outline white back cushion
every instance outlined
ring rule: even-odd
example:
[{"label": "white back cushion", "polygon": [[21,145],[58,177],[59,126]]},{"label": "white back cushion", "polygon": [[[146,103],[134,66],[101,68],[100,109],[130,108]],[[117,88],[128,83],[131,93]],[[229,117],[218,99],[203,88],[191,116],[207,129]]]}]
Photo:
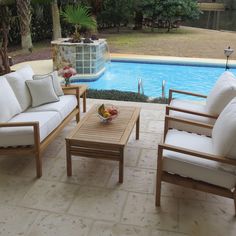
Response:
[{"label": "white back cushion", "polygon": [[234,98],[224,109],[221,113],[216,122],[213,129],[212,133],[213,149],[215,154],[221,155],[233,158],[236,158],[236,151],[235,147],[236,143],[236,98]]},{"label": "white back cushion", "polygon": [[57,95],[58,96],[63,96],[64,94],[62,89],[60,83],[58,76],[58,72],[56,71],[43,75],[34,75],[33,78],[34,80],[43,79],[43,78],[51,76],[52,77],[53,85],[55,92]]},{"label": "white back cushion", "polygon": [[31,104],[31,97],[27,86],[25,82],[27,80],[32,80],[33,78],[34,73],[31,67],[30,66],[26,66],[20,69],[15,72],[10,73],[6,75],[5,75],[14,92],[19,103],[22,109],[22,111],[25,111]]},{"label": "white back cushion", "polygon": [[226,71],[220,77],[207,97],[206,106],[207,109],[210,114],[219,115],[224,108],[236,95],[236,79],[234,75],[230,72]]},{"label": "white back cushion", "polygon": [[19,103],[17,100],[15,95],[11,87],[7,81],[5,77],[0,77],[0,122],[6,122],[12,118],[14,116],[22,111]]}]

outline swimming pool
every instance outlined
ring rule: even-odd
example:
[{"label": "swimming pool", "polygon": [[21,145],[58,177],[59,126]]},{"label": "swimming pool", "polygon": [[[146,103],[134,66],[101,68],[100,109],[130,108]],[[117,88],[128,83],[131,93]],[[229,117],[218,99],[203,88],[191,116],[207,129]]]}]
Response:
[{"label": "swimming pool", "polygon": [[[208,94],[217,79],[225,70],[223,67],[213,67],[193,66],[173,65],[149,63],[127,62],[116,62],[112,61],[107,67],[107,69],[103,75],[97,80],[92,82],[87,82],[87,83],[91,89],[98,89],[109,90],[113,89],[123,91],[127,91],[138,92],[138,79],[141,78],[143,83],[144,90],[144,94],[150,97],[160,97],[162,93],[162,81],[166,80],[166,95],[167,97],[169,88],[192,91],[193,92],[204,94]],[[236,69],[230,69],[231,72],[236,73]],[[186,97],[183,95],[177,95],[180,97]],[[79,83],[85,83],[84,81]],[[196,99],[193,96],[192,99]]]}]

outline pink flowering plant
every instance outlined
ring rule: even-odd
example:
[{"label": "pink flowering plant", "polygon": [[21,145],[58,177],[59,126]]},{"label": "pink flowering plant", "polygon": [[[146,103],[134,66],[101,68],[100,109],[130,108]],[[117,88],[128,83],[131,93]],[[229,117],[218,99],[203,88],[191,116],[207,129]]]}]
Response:
[{"label": "pink flowering plant", "polygon": [[68,86],[70,84],[70,80],[71,76],[75,75],[77,73],[75,69],[70,66],[66,66],[64,67],[58,71],[58,74],[64,78],[65,80],[65,86]]}]

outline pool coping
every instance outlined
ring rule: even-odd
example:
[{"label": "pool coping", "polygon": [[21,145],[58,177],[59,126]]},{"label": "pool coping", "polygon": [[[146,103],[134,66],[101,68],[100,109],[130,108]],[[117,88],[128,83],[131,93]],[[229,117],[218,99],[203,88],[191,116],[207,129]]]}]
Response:
[{"label": "pool coping", "polygon": [[[144,63],[153,63],[182,65],[197,66],[223,67],[224,69],[226,60],[224,59],[217,59],[199,58],[177,57],[163,56],[143,55],[129,54],[111,53],[110,55],[111,61],[137,62]],[[35,73],[40,74],[49,73],[53,71],[53,66],[52,59],[46,59],[42,60],[37,60],[27,61],[16,64],[15,64],[10,68],[14,70],[19,69],[26,65],[31,65]],[[230,68],[236,69],[236,60],[230,60],[229,63]]]},{"label": "pool coping", "polygon": [[[226,63],[226,59],[221,59],[201,58],[181,57],[162,56],[144,55],[132,54],[128,54],[110,53],[111,61],[118,62],[125,62],[154,63],[163,64],[180,65],[199,66],[218,67],[222,67],[224,68]],[[236,60],[233,60],[229,59],[229,64],[228,62],[229,67],[235,69],[236,67]]]}]

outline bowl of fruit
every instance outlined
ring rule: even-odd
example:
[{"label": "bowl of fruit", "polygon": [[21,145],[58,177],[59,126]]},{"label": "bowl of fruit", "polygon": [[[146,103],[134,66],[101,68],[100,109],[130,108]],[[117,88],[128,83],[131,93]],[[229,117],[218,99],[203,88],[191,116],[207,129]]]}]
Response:
[{"label": "bowl of fruit", "polygon": [[118,115],[118,110],[114,105],[110,104],[103,104],[98,107],[98,117],[100,118],[101,122],[105,122],[104,123],[110,122],[115,119]]}]

